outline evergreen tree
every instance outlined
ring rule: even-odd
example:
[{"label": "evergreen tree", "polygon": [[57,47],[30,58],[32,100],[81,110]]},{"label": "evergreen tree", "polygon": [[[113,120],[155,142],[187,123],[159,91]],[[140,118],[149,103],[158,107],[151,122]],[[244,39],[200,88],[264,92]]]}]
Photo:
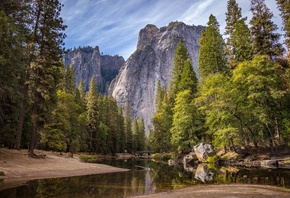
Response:
[{"label": "evergreen tree", "polygon": [[231,68],[235,67],[235,63],[234,59],[235,59],[233,42],[235,41],[235,38],[233,38],[233,34],[236,30],[236,23],[240,20],[241,20],[245,21],[246,19],[247,18],[241,19],[242,17],[241,9],[238,5],[236,1],[237,0],[228,0],[227,6],[226,19],[225,35],[227,35],[228,36],[226,40],[226,47],[225,52],[228,58],[228,63],[230,67]]},{"label": "evergreen tree", "polygon": [[169,103],[169,98],[166,92],[165,87],[161,87],[161,85],[159,85],[157,90],[156,97],[156,103],[157,101],[156,108],[156,112],[152,118],[152,122],[154,126],[154,130],[150,132],[150,135],[149,140],[151,149],[156,152],[167,152],[171,149],[170,136],[171,138],[170,129],[172,125],[172,111],[171,106]]},{"label": "evergreen tree", "polygon": [[132,140],[132,136],[131,123],[131,116],[130,109],[128,101],[125,105],[124,114],[124,120],[125,134],[126,150],[130,152],[131,150],[132,152],[133,147],[132,142],[133,144]]},{"label": "evergreen tree", "polygon": [[251,34],[249,29],[245,23],[245,21],[243,20],[238,20],[235,25],[235,29],[233,33],[232,34],[232,52],[233,56],[231,65],[233,69],[234,68],[235,68],[239,62],[250,60],[252,59],[253,55]]},{"label": "evergreen tree", "polygon": [[280,14],[282,18],[284,26],[283,29],[285,32],[285,39],[286,37],[285,43],[288,49],[288,60],[290,60],[290,2],[286,0],[276,0],[278,5],[279,11],[280,9],[281,14]]},{"label": "evergreen tree", "polygon": [[138,145],[139,147],[138,142],[139,128],[138,123],[136,117],[134,117],[132,124],[132,141],[133,149],[132,147],[134,154],[138,149],[139,151]]},{"label": "evergreen tree", "polygon": [[181,76],[183,69],[185,61],[190,61],[190,56],[189,58],[188,52],[182,41],[179,41],[178,45],[175,51],[174,62],[174,66],[172,70],[172,78],[171,80],[169,90],[170,96],[174,101],[175,96],[178,92],[178,85],[181,79]]},{"label": "evergreen tree", "polygon": [[255,55],[267,55],[273,59],[275,59],[283,54],[283,50],[282,46],[279,42],[280,36],[280,34],[275,32],[278,28],[276,24],[274,24],[273,20],[272,22],[273,14],[266,5],[264,1],[265,0],[251,0],[251,11],[253,15],[253,16],[250,22],[251,26],[250,28],[252,36],[253,42],[253,51]]},{"label": "evergreen tree", "polygon": [[0,144],[11,147],[14,145],[20,150],[21,135],[13,134],[18,131],[14,128],[17,124],[17,119],[19,111],[19,105],[21,101],[21,96],[20,92],[23,81],[20,80],[25,70],[26,53],[24,43],[26,38],[24,36],[28,30],[27,26],[24,22],[28,11],[26,7],[11,0],[5,0],[0,2],[0,37],[1,35],[0,44],[0,127]]},{"label": "evergreen tree", "polygon": [[190,62],[188,60],[186,61],[185,61],[183,70],[181,74],[181,78],[179,84],[178,83],[178,88],[179,92],[186,90],[190,90],[190,93],[193,95],[197,93],[197,86],[198,80]]},{"label": "evergreen tree", "polygon": [[69,65],[66,69],[65,67],[64,78],[64,89],[66,93],[69,93],[74,95],[76,91],[76,84],[75,77],[75,73],[73,65]]},{"label": "evergreen tree", "polygon": [[41,129],[46,118],[46,114],[55,102],[57,87],[61,78],[60,72],[64,65],[60,61],[62,57],[62,47],[64,36],[63,32],[65,28],[61,16],[60,18],[61,5],[57,0],[53,1],[46,1],[36,0],[31,2],[33,9],[32,10],[32,14],[35,18],[33,28],[32,48],[30,53],[28,70],[29,76],[27,83],[29,87],[29,94],[32,108],[31,111],[31,132],[29,146],[29,152],[30,156],[34,156],[34,149],[36,141],[38,129]]},{"label": "evergreen tree", "polygon": [[200,40],[201,48],[200,46],[199,57],[198,59],[199,63],[198,70],[202,79],[203,79],[210,75],[211,74],[219,72],[224,72],[227,70],[225,57],[224,52],[224,42],[222,36],[219,32],[219,25],[217,21],[215,16],[211,15],[210,14],[208,25],[205,30],[202,34],[202,36]]},{"label": "evergreen tree", "polygon": [[146,138],[145,133],[145,128],[144,119],[142,118],[138,120],[138,130],[139,128],[138,133],[138,149],[142,151],[143,150],[145,149]]},{"label": "evergreen tree", "polygon": [[98,99],[96,82],[94,77],[91,78],[89,90],[87,94],[87,128],[89,136],[89,148],[91,152],[96,152],[100,145],[100,142],[98,142],[98,128],[100,123],[99,122],[100,117],[99,110],[99,106]]},{"label": "evergreen tree", "polygon": [[172,135],[171,140],[171,142],[176,149],[180,151],[185,150],[183,149],[189,148],[191,149],[197,142],[197,137],[192,133],[194,130],[195,125],[194,127],[195,108],[192,102],[192,95],[189,90],[185,90],[178,93],[176,98],[175,105],[173,109],[173,122],[171,130],[170,130]]}]

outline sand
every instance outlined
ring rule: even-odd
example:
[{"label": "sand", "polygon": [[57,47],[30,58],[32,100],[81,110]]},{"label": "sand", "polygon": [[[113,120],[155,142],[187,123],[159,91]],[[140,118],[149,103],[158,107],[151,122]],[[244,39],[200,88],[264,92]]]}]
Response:
[{"label": "sand", "polygon": [[127,171],[127,169],[118,168],[106,165],[100,164],[85,163],[80,161],[80,159],[76,156],[72,158],[67,157],[67,154],[61,155],[59,153],[55,153],[42,151],[36,151],[36,154],[43,154],[47,156],[43,159],[36,159],[28,157],[27,150],[14,150],[0,148],[0,171],[4,172],[5,176],[0,177],[0,179],[4,179],[4,182],[0,183],[0,190],[17,186],[21,185],[25,183],[30,180],[52,178],[66,177],[87,175],[114,172]]}]

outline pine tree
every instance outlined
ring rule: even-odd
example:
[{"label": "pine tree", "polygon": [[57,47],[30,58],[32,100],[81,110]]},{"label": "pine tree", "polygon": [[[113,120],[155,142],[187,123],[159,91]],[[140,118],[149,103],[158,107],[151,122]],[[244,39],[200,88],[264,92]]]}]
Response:
[{"label": "pine tree", "polygon": [[181,74],[181,78],[179,84],[178,83],[178,88],[179,92],[186,90],[190,90],[190,93],[193,95],[197,93],[197,86],[198,80],[190,62],[188,60],[186,61],[185,61],[183,70]]},{"label": "pine tree", "polygon": [[75,73],[73,65],[69,65],[66,69],[65,67],[64,78],[64,89],[66,93],[69,93],[74,95],[76,91],[76,86]]},{"label": "pine tree", "polygon": [[130,109],[128,101],[125,105],[124,112],[124,120],[125,134],[126,138],[125,139],[126,146],[126,150],[130,152],[131,150],[132,152],[133,147],[132,142],[132,138],[131,121],[131,116]]},{"label": "pine tree", "polygon": [[250,28],[253,41],[253,51],[255,55],[268,55],[271,59],[275,59],[283,54],[283,50],[282,46],[279,42],[280,36],[280,34],[275,32],[278,28],[276,24],[274,24],[273,20],[272,22],[273,14],[266,5],[264,1],[265,0],[251,0],[251,11],[253,15],[253,16],[250,22],[251,26]]},{"label": "pine tree", "polygon": [[29,146],[29,152],[30,156],[34,156],[34,149],[38,130],[42,128],[47,113],[52,106],[56,101],[56,93],[57,87],[61,78],[60,72],[63,67],[61,60],[62,56],[62,48],[64,36],[65,36],[63,32],[65,28],[61,16],[60,18],[61,5],[57,0],[53,1],[46,1],[36,0],[31,2],[33,8],[32,13],[35,17],[33,28],[33,32],[32,47],[29,59],[29,66],[27,71],[29,75],[28,79],[29,93],[32,108],[31,111],[31,132]]},{"label": "pine tree", "polygon": [[26,52],[23,44],[26,40],[25,36],[28,29],[25,22],[24,22],[27,17],[28,10],[24,4],[24,6],[12,0],[4,0],[0,2],[0,37],[1,35],[0,43],[0,127],[0,143],[6,146],[13,147],[13,143],[16,148],[20,149],[21,139],[21,134],[16,134],[15,126],[17,125],[17,119],[19,111],[19,105],[21,101],[21,93],[20,95],[21,85],[25,82],[21,80],[25,70]]},{"label": "pine tree", "polygon": [[138,123],[136,117],[134,117],[132,124],[132,146],[133,144],[132,148],[134,153],[138,150],[139,150],[138,145],[139,147],[138,143],[138,139],[139,129]]},{"label": "pine tree", "polygon": [[236,23],[240,20],[241,20],[245,21],[246,19],[247,18],[241,19],[242,17],[241,9],[238,5],[236,1],[237,0],[228,0],[226,16],[226,20],[225,35],[227,35],[228,36],[226,40],[226,47],[225,52],[228,58],[228,63],[230,68],[231,68],[235,67],[235,63],[234,59],[235,59],[233,42],[235,41],[235,38],[233,38],[233,34],[236,30]]},{"label": "pine tree", "polygon": [[89,148],[91,152],[96,152],[99,147],[98,138],[98,128],[100,123],[99,122],[100,117],[99,110],[99,106],[98,99],[96,82],[94,77],[91,78],[89,90],[87,94],[87,127],[89,135]]},{"label": "pine tree", "polygon": [[185,61],[189,60],[190,62],[190,56],[189,58],[188,52],[182,41],[179,41],[178,45],[175,51],[174,62],[174,66],[172,70],[172,78],[171,80],[169,90],[170,96],[174,101],[175,96],[178,92],[178,85],[181,79],[181,76],[183,69]]},{"label": "pine tree", "polygon": [[142,118],[138,120],[138,130],[139,128],[138,133],[138,149],[142,151],[143,150],[145,149],[146,138],[145,133],[145,128],[144,119]]},{"label": "pine tree", "polygon": [[286,37],[285,43],[288,49],[288,60],[290,60],[290,2],[286,0],[276,0],[278,5],[279,11],[280,9],[281,14],[280,14],[282,18],[284,26],[283,29],[285,32],[285,39]]},{"label": "pine tree", "polygon": [[205,30],[202,34],[202,36],[200,40],[201,48],[200,46],[199,57],[198,59],[199,63],[198,70],[201,77],[201,78],[205,78],[211,74],[219,72],[226,72],[227,70],[225,57],[224,50],[224,42],[222,36],[219,32],[219,25],[217,21],[215,16],[211,15],[210,14],[208,25]]},{"label": "pine tree", "polygon": [[237,64],[243,61],[251,60],[253,56],[253,52],[252,47],[253,49],[252,43],[251,34],[249,29],[244,20],[238,20],[235,25],[235,29],[233,33],[232,34],[232,43],[233,51],[232,49],[233,55],[232,64],[231,64],[233,69],[234,68],[238,65]]}]

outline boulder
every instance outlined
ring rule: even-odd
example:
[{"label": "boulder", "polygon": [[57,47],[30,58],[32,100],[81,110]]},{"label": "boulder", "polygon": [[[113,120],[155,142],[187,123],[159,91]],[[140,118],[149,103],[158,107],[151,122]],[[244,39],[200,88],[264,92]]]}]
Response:
[{"label": "boulder", "polygon": [[194,145],[194,150],[197,158],[198,158],[199,161],[205,161],[209,158],[207,157],[214,156],[215,154],[215,152],[212,145],[203,143],[201,143],[199,144],[195,146]]}]

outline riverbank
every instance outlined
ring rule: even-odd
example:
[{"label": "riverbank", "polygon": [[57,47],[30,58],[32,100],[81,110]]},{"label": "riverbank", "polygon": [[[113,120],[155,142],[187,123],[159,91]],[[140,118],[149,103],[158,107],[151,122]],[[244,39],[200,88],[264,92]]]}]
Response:
[{"label": "riverbank", "polygon": [[190,187],[178,189],[170,191],[148,195],[136,196],[136,198],[174,198],[179,197],[194,198],[198,197],[207,198],[222,198],[226,197],[243,198],[255,197],[256,198],[271,198],[275,197],[284,198],[290,198],[290,190],[280,188],[272,186],[262,185],[235,184],[231,184],[229,185],[198,185]]},{"label": "riverbank", "polygon": [[[23,184],[30,180],[50,178],[68,177],[77,176],[97,174],[116,172],[129,171],[126,169],[118,168],[106,165],[100,164],[94,164],[81,162],[79,158],[76,156],[72,158],[67,157],[67,155],[60,155],[59,153],[55,153],[44,151],[36,151],[36,154],[39,154],[47,156],[43,159],[36,159],[28,157],[27,150],[13,150],[1,148],[0,151],[0,173],[1,171],[6,175],[0,177],[0,190],[4,189],[18,186]],[[4,182],[1,182],[2,178]]]}]

